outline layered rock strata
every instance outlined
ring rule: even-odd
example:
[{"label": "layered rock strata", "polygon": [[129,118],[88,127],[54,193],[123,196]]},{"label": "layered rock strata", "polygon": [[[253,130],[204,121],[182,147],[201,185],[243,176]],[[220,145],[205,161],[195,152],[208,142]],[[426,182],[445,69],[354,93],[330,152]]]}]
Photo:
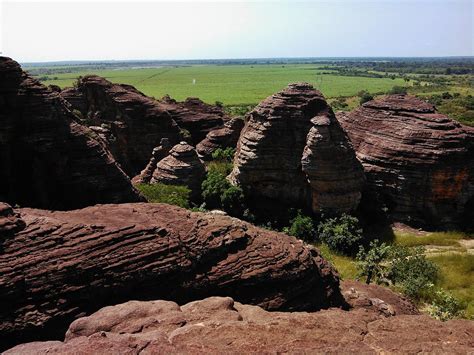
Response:
[{"label": "layered rock strata", "polygon": [[240,136],[234,163],[234,168],[230,176],[230,180],[244,189],[248,195],[258,200],[264,198],[299,207],[309,207],[316,213],[337,213],[348,212],[357,208],[365,179],[362,166],[355,156],[354,150],[321,93],[307,83],[289,84],[286,89],[265,99],[248,115],[246,124]]},{"label": "layered rock strata", "polygon": [[162,183],[172,185],[180,185],[187,186],[191,191],[192,197],[200,197],[201,185],[205,177],[205,169],[204,165],[200,160],[194,148],[185,142],[181,142],[172,148],[168,156],[158,162],[152,176],[151,183]]},{"label": "layered rock strata", "polygon": [[172,145],[179,142],[182,137],[180,129],[164,105],[136,90],[133,86],[122,84],[113,84],[104,78],[94,75],[89,75],[79,79],[75,88],[67,88],[62,91],[62,96],[72,105],[73,109],[80,111],[85,123],[90,126],[102,127],[105,140],[114,157],[129,176],[135,176],[146,166],[151,151],[158,146],[162,138],[167,138]]},{"label": "layered rock strata", "polygon": [[142,170],[140,174],[133,178],[132,181],[135,184],[146,183],[146,184],[150,183],[152,178],[158,162],[164,158],[169,154],[172,147],[168,139],[164,138],[160,141],[160,146],[154,148],[152,152],[152,156],[150,160],[144,170]]},{"label": "layered rock strata", "polygon": [[196,147],[198,154],[202,159],[207,160],[212,159],[212,153],[219,148],[223,149],[230,148],[235,148],[237,144],[241,131],[244,126],[244,121],[239,118],[232,118],[226,122],[222,128],[215,129],[209,132],[206,136]]},{"label": "layered rock strata", "polygon": [[198,98],[187,98],[184,102],[179,102],[165,95],[160,101],[180,127],[188,131],[191,137],[190,142],[192,145],[196,145],[205,138],[208,133],[213,130],[222,127],[225,121],[229,119],[225,114],[222,107],[210,105],[205,103]]},{"label": "layered rock strata", "polygon": [[131,300],[169,299],[180,303],[214,295],[229,296],[242,302],[258,305],[269,310],[315,310],[343,304],[337,274],[315,249],[305,245],[299,240],[279,233],[258,228],[234,218],[213,214],[195,213],[171,205],[138,203],[136,204],[99,205],[66,212],[55,212],[28,208],[12,210],[8,205],[0,205],[0,304],[8,306],[0,307],[0,342],[4,347],[38,339],[59,339],[71,321],[80,316],[88,315],[102,307]]},{"label": "layered rock strata", "polygon": [[30,206],[57,209],[70,209],[98,203],[113,203],[138,201],[142,200],[137,191],[133,189],[129,179],[120,168],[99,137],[86,127],[78,123],[76,117],[71,111],[68,104],[58,94],[23,72],[19,64],[9,58],[0,57],[0,199],[24,206]]},{"label": "layered rock strata", "polygon": [[421,226],[439,228],[459,228],[474,219],[474,129],[463,125],[436,111],[434,106],[413,96],[393,95],[365,103],[351,113],[338,115],[339,120],[351,139],[359,159],[363,164],[368,180],[368,189],[374,199],[379,201],[395,220]]}]

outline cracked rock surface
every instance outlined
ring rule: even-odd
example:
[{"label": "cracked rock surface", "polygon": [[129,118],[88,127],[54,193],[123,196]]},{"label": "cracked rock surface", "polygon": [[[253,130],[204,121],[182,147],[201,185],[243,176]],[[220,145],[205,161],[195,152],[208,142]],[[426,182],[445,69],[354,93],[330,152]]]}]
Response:
[{"label": "cracked rock surface", "polygon": [[65,354],[90,353],[150,354],[165,353],[198,354],[245,353],[413,353],[421,352],[466,353],[472,351],[474,344],[474,323],[464,320],[441,322],[424,315],[404,314],[388,317],[365,308],[356,308],[350,311],[331,309],[312,313],[302,312],[269,312],[257,306],[241,304],[228,297],[211,297],[180,306],[176,303],[167,301],[129,302],[115,306],[104,308],[88,317],[78,319],[69,326],[64,342],[56,341],[31,343],[20,345],[6,352],[6,354],[34,354],[57,353]]}]

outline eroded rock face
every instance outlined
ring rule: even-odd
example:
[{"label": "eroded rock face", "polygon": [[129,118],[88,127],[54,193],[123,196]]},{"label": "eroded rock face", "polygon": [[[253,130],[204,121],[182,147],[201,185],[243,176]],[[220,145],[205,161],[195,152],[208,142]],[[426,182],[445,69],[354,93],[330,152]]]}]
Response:
[{"label": "eroded rock face", "polygon": [[405,223],[438,228],[456,228],[474,219],[474,134],[474,130],[455,121],[442,114],[437,113],[434,106],[412,96],[392,95],[373,101],[368,102],[350,113],[337,115],[339,120],[349,136],[367,175],[369,192],[386,207],[394,219]]},{"label": "eroded rock face", "polygon": [[250,196],[275,200],[295,206],[311,207],[314,213],[338,213],[351,211],[358,206],[364,181],[364,173],[347,138],[321,93],[307,83],[291,84],[282,91],[262,101],[248,116],[248,121],[241,134],[230,179],[233,183],[242,187]]},{"label": "eroded rock face", "polygon": [[228,148],[235,148],[237,144],[241,131],[244,126],[244,121],[239,118],[232,118],[226,122],[222,128],[215,129],[211,131],[207,134],[206,138],[201,141],[196,147],[197,152],[202,159],[207,160],[211,159],[213,152],[219,148],[223,149]]},{"label": "eroded rock face", "polygon": [[98,203],[113,203],[138,201],[142,200],[137,191],[133,189],[129,179],[119,167],[106,147],[92,131],[78,123],[66,102],[55,92],[46,87],[22,71],[18,63],[9,58],[0,57],[0,199],[15,204],[38,207],[60,209],[70,209]]},{"label": "eroded rock face", "polygon": [[212,297],[180,306],[170,301],[150,301],[146,302],[132,301],[112,307],[106,307],[88,317],[78,319],[69,326],[64,342],[56,341],[24,344],[9,350],[5,354],[86,353],[153,354],[172,353],[188,354],[257,353],[360,353],[369,354],[392,353],[469,353],[474,345],[474,323],[465,320],[442,322],[420,315],[403,315],[386,317],[365,309],[356,309],[349,312],[335,309],[311,313],[296,312],[292,313],[268,312],[259,307],[239,303],[228,297]]},{"label": "eroded rock face", "polygon": [[158,162],[152,176],[151,183],[155,183],[157,182],[172,185],[182,185],[187,186],[190,190],[194,198],[200,195],[201,185],[205,177],[205,169],[204,165],[200,160],[194,148],[185,142],[181,142],[173,147],[167,157]]},{"label": "eroded rock face", "polygon": [[167,96],[161,98],[161,102],[166,109],[181,128],[186,129],[191,135],[191,144],[196,145],[205,138],[208,133],[213,130],[221,127],[228,118],[221,107],[210,105],[205,103],[198,98],[187,98],[184,102],[179,102]]},{"label": "eroded rock face", "polygon": [[132,181],[135,184],[146,183],[146,184],[150,183],[152,178],[158,162],[163,159],[169,154],[172,147],[170,144],[168,139],[164,138],[160,142],[160,146],[154,148],[152,152],[152,156],[145,169],[141,171],[141,173],[133,178]]},{"label": "eroded rock face", "polygon": [[111,152],[127,174],[132,177],[138,174],[147,164],[150,152],[159,145],[162,138],[167,138],[173,146],[182,139],[180,129],[163,104],[141,93],[132,86],[123,84],[114,84],[103,78],[95,75],[88,75],[78,80],[77,88],[67,88],[62,91],[62,95],[73,107],[81,112],[88,125],[102,128],[105,140]]},{"label": "eroded rock face", "polygon": [[4,347],[38,339],[59,339],[70,322],[79,316],[90,314],[104,306],[133,300],[168,299],[181,303],[213,295],[230,296],[242,302],[258,305],[269,310],[315,310],[343,304],[337,274],[315,249],[292,237],[258,228],[234,218],[213,214],[195,213],[171,205],[138,203],[134,204],[99,205],[66,212],[53,212],[28,208],[13,210],[7,205],[0,208],[0,304],[9,306],[0,308],[0,342]]}]

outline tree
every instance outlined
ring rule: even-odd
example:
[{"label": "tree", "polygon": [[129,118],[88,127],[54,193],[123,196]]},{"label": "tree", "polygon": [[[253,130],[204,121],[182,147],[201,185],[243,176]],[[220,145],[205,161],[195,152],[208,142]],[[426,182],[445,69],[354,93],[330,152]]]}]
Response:
[{"label": "tree", "polygon": [[377,239],[370,242],[367,252],[363,246],[359,246],[359,251],[356,257],[357,263],[357,267],[359,271],[359,277],[366,276],[366,284],[370,284],[374,280],[378,283],[384,278],[386,277],[387,271],[387,267],[384,263],[386,260],[390,252],[390,246],[384,243],[380,243]]},{"label": "tree", "polygon": [[354,253],[362,242],[362,229],[359,228],[358,219],[355,217],[345,214],[344,213],[341,217],[328,219],[319,223],[317,230],[319,239],[328,246],[331,250],[343,253],[343,254],[350,255]]}]

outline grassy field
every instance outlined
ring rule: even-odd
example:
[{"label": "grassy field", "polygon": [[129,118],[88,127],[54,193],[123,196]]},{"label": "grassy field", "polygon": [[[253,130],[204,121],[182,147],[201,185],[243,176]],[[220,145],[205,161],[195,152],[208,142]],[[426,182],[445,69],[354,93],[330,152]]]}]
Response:
[{"label": "grassy field", "polygon": [[211,65],[176,67],[167,67],[148,69],[103,70],[65,74],[55,74],[50,76],[58,79],[44,81],[45,84],[54,84],[62,87],[71,86],[78,76],[92,73],[103,76],[114,83],[124,83],[132,85],[147,95],[159,98],[166,94],[178,100],[183,100],[187,97],[193,96],[201,98],[204,102],[213,103],[219,101],[226,105],[247,105],[255,104],[270,95],[282,89],[289,83],[303,81],[311,83],[317,88],[321,90],[326,97],[345,96],[352,96],[363,89],[372,93],[389,91],[394,85],[406,85],[402,79],[355,77],[332,74],[322,74],[323,70],[316,65],[294,64],[290,65]]}]

